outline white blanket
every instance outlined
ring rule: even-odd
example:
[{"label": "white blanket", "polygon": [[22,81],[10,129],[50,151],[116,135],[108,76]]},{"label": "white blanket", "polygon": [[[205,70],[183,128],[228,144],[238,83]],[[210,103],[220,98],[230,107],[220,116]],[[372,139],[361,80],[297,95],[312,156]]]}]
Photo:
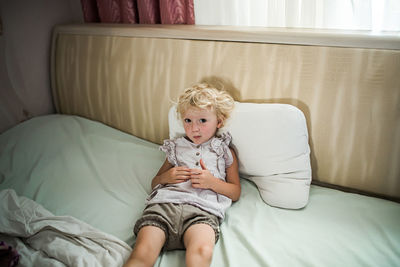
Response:
[{"label": "white blanket", "polygon": [[14,190],[7,189],[0,192],[0,240],[16,248],[20,255],[20,266],[121,266],[130,254],[131,249],[126,243],[111,235],[100,231],[85,223],[71,216],[55,216],[39,204],[25,197],[18,197]]}]

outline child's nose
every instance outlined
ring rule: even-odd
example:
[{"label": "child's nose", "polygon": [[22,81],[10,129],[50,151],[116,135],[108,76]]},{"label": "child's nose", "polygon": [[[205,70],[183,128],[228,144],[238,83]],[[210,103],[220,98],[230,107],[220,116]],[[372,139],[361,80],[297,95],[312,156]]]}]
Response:
[{"label": "child's nose", "polygon": [[195,123],[193,123],[192,126],[192,131],[198,131],[199,130],[199,126]]}]

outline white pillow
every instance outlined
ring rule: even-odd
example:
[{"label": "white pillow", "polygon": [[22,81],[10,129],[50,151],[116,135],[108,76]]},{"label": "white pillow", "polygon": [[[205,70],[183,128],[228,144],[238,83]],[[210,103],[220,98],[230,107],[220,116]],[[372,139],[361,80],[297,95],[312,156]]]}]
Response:
[{"label": "white pillow", "polygon": [[[229,131],[233,137],[232,142],[238,157],[240,176],[254,182],[257,186],[264,201],[271,206],[292,209],[298,209],[307,205],[311,180],[310,151],[308,141],[308,135],[306,121],[303,113],[296,107],[286,104],[266,104],[244,103],[235,102],[235,109],[221,132]],[[184,135],[183,123],[178,119],[175,105],[169,110],[169,131],[171,139]]]}]

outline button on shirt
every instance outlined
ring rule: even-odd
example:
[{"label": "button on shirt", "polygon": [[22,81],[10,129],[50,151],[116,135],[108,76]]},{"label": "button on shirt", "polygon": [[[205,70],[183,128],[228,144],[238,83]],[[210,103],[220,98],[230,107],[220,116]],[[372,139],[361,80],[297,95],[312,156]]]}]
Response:
[{"label": "button on shirt", "polygon": [[[226,173],[226,169],[233,163],[233,157],[229,147],[231,140],[231,136],[228,132],[218,137],[213,137],[208,141],[200,145],[196,145],[184,137],[173,140],[165,140],[160,149],[165,152],[168,160],[173,166],[185,166],[192,169],[201,169],[200,160],[201,158],[208,170],[217,178],[225,181]],[[176,203],[180,204],[185,203],[196,206],[223,219],[226,210],[232,203],[231,199],[225,196],[208,189],[203,189],[193,188],[189,179],[188,181],[176,184],[157,185],[149,196],[146,202],[147,205],[158,203]]]}]

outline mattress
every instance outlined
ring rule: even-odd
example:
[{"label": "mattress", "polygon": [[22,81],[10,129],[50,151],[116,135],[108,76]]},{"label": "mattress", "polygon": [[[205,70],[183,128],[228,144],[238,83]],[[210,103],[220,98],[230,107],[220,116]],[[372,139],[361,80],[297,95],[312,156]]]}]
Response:
[{"label": "mattress", "polygon": [[[33,200],[55,215],[60,216],[71,216],[132,246],[135,240],[132,228],[144,207],[144,201],[151,188],[150,182],[166,158],[157,145],[91,120],[76,116],[62,115],[46,115],[24,122],[0,135],[0,190],[13,189],[19,195]],[[242,191],[241,198],[227,211],[225,219],[221,226],[221,237],[215,247],[212,266],[400,266],[400,204],[386,200],[311,185],[308,206],[299,210],[289,210],[272,207],[263,202],[256,186],[251,181],[241,178]],[[184,266],[184,250],[164,252],[158,259],[155,266]]]}]

